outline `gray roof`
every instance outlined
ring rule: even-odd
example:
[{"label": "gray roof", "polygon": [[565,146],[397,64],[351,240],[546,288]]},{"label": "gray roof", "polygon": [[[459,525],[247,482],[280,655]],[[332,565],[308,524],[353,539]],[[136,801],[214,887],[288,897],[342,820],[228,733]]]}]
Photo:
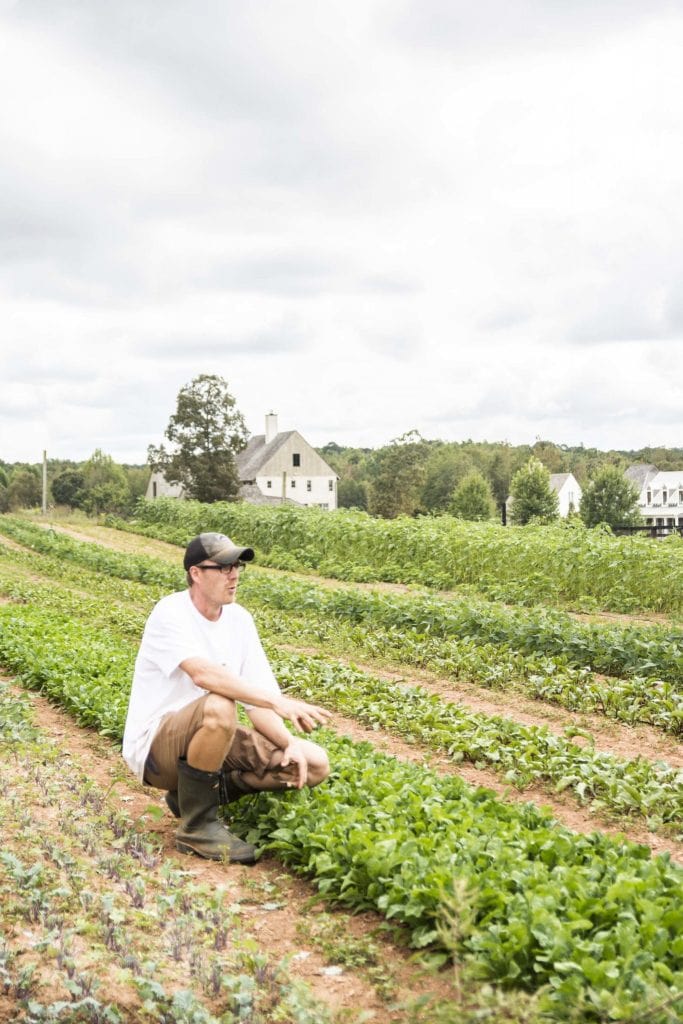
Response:
[{"label": "gray roof", "polygon": [[275,454],[295,431],[280,432],[266,445],[265,440],[265,434],[255,435],[249,438],[246,446],[236,457],[236,463],[240,481],[247,482],[255,480],[261,467]]},{"label": "gray roof", "polygon": [[564,484],[572,474],[567,473],[550,474],[550,485],[555,491],[559,491]]},{"label": "gray roof", "polygon": [[638,464],[634,464],[627,469],[624,475],[638,486],[641,491],[644,485],[658,473],[657,467],[652,464],[647,464],[642,463]]}]

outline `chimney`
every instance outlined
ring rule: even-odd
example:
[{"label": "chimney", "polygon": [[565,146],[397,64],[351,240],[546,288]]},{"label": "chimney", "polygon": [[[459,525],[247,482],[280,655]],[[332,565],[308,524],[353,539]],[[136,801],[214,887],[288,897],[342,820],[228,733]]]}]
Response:
[{"label": "chimney", "polygon": [[277,414],[271,412],[266,415],[265,422],[265,443],[268,444],[276,437],[278,433]]}]

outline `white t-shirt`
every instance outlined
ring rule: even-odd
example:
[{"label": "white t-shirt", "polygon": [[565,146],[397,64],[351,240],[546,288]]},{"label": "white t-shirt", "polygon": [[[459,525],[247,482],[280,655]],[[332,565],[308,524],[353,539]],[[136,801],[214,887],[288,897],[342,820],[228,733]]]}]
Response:
[{"label": "white t-shirt", "polygon": [[271,693],[279,693],[280,689],[262,647],[251,614],[239,604],[224,605],[218,620],[210,621],[196,609],[187,590],[169,595],[161,599],[152,611],[147,621],[136,661],[123,740],[123,758],[142,782],[146,759],[161,718],[169,712],[178,710],[207,693],[205,689],[199,688],[179,666],[187,658],[200,657],[224,666],[243,680]]}]

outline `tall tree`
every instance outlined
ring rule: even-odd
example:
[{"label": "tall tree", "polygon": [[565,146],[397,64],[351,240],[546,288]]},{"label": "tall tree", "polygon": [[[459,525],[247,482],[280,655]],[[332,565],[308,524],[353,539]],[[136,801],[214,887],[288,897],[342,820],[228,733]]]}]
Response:
[{"label": "tall tree", "polygon": [[550,474],[546,468],[539,460],[532,456],[526,464],[514,474],[511,484],[511,521],[517,525],[525,525],[532,520],[548,522],[558,518],[558,497],[550,485]]},{"label": "tall tree", "polygon": [[478,470],[473,470],[464,477],[460,482],[454,493],[451,508],[454,515],[461,519],[472,521],[481,521],[491,519],[495,513],[495,504],[490,484]]},{"label": "tall tree", "polygon": [[429,446],[416,430],[411,430],[374,453],[369,468],[368,510],[371,514],[385,518],[393,518],[401,514],[414,515],[421,511],[421,493],[425,478],[425,461]]},{"label": "tall tree", "polygon": [[96,449],[90,458],[82,464],[80,471],[84,479],[83,495],[81,505],[88,513],[98,514],[104,512],[123,513],[131,503],[131,493],[125,473],[121,466],[114,462],[112,457]]},{"label": "tall tree", "polygon": [[234,456],[244,448],[248,435],[242,414],[236,408],[236,401],[230,393],[227,381],[216,375],[200,374],[179,391],[176,412],[172,415],[164,435],[171,446],[168,451],[163,445],[157,447],[150,445],[148,449],[148,460],[153,470],[161,471],[169,482],[182,485],[187,496],[203,502],[213,502],[221,500],[236,500],[240,488]]},{"label": "tall tree", "polygon": [[57,504],[67,506],[71,508],[82,508],[86,497],[86,483],[84,474],[78,469],[68,468],[55,477],[51,485],[52,496]]},{"label": "tall tree", "polygon": [[637,525],[643,522],[638,508],[639,492],[637,486],[624,476],[623,472],[615,466],[605,466],[583,491],[580,507],[580,517],[589,528],[605,522],[611,527],[622,525]]},{"label": "tall tree", "polygon": [[12,510],[23,508],[31,508],[40,506],[42,499],[42,483],[39,471],[36,467],[17,468],[12,474],[4,498],[8,508]]},{"label": "tall tree", "polygon": [[425,462],[425,482],[422,489],[421,500],[426,512],[445,512],[449,507],[455,490],[462,479],[475,468],[471,456],[453,445],[440,445],[430,451]]}]

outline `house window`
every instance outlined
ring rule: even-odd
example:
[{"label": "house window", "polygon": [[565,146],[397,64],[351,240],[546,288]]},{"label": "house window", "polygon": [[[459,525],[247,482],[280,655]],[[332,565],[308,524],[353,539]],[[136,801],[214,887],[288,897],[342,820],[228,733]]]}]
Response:
[{"label": "house window", "polygon": [[328,482],[328,489],[329,491],[333,491],[334,487],[334,482],[331,478]]},{"label": "house window", "polygon": [[269,478],[266,483],[267,489],[271,489],[272,487],[272,482]]},{"label": "house window", "polygon": [[652,502],[652,494],[651,490],[648,490],[647,493],[646,498],[647,504],[651,504]]},{"label": "house window", "polygon": [[663,488],[662,495],[662,504],[666,504],[668,500],[668,492],[667,488]]},{"label": "house window", "polygon": [[306,486],[307,492],[311,492],[312,488],[312,482],[311,480],[307,480]]},{"label": "house window", "polygon": [[157,485],[156,481],[154,481],[152,486],[153,492],[153,498],[157,498]]},{"label": "house window", "polygon": [[683,504],[683,488],[680,488],[679,491],[679,504]]},{"label": "house window", "polygon": [[291,487],[292,489],[296,487],[296,481],[297,480],[293,479],[291,481]]},{"label": "house window", "polygon": [[300,467],[300,453],[293,453],[292,458],[292,463],[294,467]]}]

